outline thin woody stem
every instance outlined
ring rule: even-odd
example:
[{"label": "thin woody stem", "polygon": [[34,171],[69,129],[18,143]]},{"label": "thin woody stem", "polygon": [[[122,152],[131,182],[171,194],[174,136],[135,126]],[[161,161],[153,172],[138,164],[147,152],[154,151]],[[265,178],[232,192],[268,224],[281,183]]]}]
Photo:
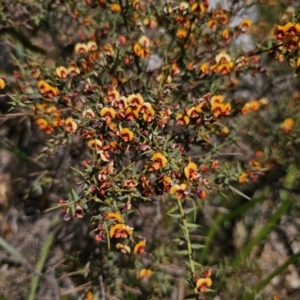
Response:
[{"label": "thin woody stem", "polygon": [[181,216],[182,224],[184,228],[184,234],[187,245],[188,257],[189,258],[190,270],[192,273],[193,275],[195,272],[195,268],[192,253],[192,248],[190,240],[190,235],[187,223],[186,216],[185,212],[182,205],[181,200],[177,198],[177,202],[178,206]]}]

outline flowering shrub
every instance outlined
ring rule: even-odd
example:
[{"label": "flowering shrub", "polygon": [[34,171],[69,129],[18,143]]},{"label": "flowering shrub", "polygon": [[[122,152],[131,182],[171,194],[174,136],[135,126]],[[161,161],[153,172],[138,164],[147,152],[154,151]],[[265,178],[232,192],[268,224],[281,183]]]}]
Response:
[{"label": "flowering shrub", "polygon": [[[212,268],[198,263],[194,255],[204,246],[196,240],[199,224],[195,224],[190,213],[197,212],[197,206],[213,193],[223,193],[230,190],[243,194],[232,185],[257,181],[272,165],[258,155],[242,165],[237,161],[233,161],[224,154],[234,142],[232,119],[238,114],[248,115],[268,105],[267,99],[252,100],[240,107],[234,94],[238,87],[240,74],[264,74],[260,54],[267,52],[280,61],[286,59],[295,63],[297,73],[300,63],[295,51],[299,46],[298,36],[299,28],[298,20],[275,27],[273,44],[267,50],[262,47],[252,51],[243,51],[234,43],[237,38],[250,32],[254,26],[249,18],[241,19],[237,25],[233,25],[238,15],[252,5],[246,3],[241,7],[232,4],[229,10],[221,7],[208,10],[208,1],[174,2],[146,2],[133,0],[125,2],[88,1],[63,5],[72,13],[72,18],[80,24],[80,41],[74,45],[74,51],[62,65],[48,67],[35,57],[27,57],[27,61],[17,75],[18,88],[6,83],[5,78],[0,79],[0,88],[10,96],[12,106],[21,106],[33,113],[32,119],[38,128],[52,137],[43,151],[45,155],[55,151],[57,145],[72,144],[74,137],[81,137],[90,153],[84,159],[82,169],[76,171],[80,179],[67,200],[61,200],[55,208],[62,208],[65,221],[77,218],[89,219],[94,235],[94,242],[117,254],[108,265],[131,270],[126,273],[120,273],[120,280],[108,279],[108,285],[119,294],[129,285],[133,277],[141,283],[133,283],[134,287],[140,284],[142,291],[152,299],[157,299],[171,293],[173,279],[169,277],[161,266],[166,264],[164,258],[155,247],[155,242],[148,246],[145,229],[137,230],[131,226],[131,216],[139,213],[139,207],[149,203],[159,206],[164,201],[164,212],[182,231],[174,238],[180,248],[177,252],[187,265],[186,277],[189,281],[191,297],[196,299],[199,294],[214,288]],[[279,127],[288,135],[293,129],[294,120],[287,117]],[[165,288],[159,286],[161,279]],[[176,251],[175,246],[168,251]]]}]

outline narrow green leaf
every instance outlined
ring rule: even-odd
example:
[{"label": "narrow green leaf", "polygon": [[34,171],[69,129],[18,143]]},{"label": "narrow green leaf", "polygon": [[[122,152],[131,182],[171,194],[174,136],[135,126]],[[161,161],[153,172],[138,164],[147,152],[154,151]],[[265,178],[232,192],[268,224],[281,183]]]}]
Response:
[{"label": "narrow green leaf", "polygon": [[81,175],[83,177],[85,177],[85,174],[79,170],[71,166],[70,168],[74,171]]},{"label": "narrow green leaf", "polygon": [[204,248],[205,246],[201,244],[191,244],[192,249],[196,249],[194,250]]},{"label": "narrow green leaf", "polygon": [[272,279],[278,275],[282,274],[283,271],[288,268],[288,266],[293,264],[298,261],[298,260],[300,257],[300,250],[299,252],[295,254],[290,257],[281,265],[277,268],[268,276],[261,282],[260,282],[256,288],[257,293],[258,292],[261,291],[270,283]]},{"label": "narrow green leaf", "polygon": [[199,228],[200,226],[200,225],[192,223],[187,223],[188,228]]},{"label": "narrow green leaf", "polygon": [[[240,262],[240,260],[248,256],[250,253],[253,247],[266,237],[272,230],[274,226],[279,220],[288,207],[290,206],[292,202],[290,199],[286,199],[286,200],[282,202],[282,203],[274,214],[270,217],[268,221],[261,229],[257,234],[245,247],[241,252],[240,257],[237,258],[232,264],[233,267],[237,267]],[[281,196],[282,200],[283,196]]]},{"label": "narrow green leaf", "polygon": [[103,222],[103,224],[106,234],[107,237],[108,251],[110,250],[110,237],[108,228],[107,223],[108,222]]},{"label": "narrow green leaf", "polygon": [[165,150],[166,152],[169,142],[170,137],[168,134],[165,139],[165,141],[162,148],[164,152]]},{"label": "narrow green leaf", "polygon": [[176,206],[172,207],[166,214],[168,215],[176,211],[178,211],[178,207]]},{"label": "narrow green leaf", "polygon": [[74,201],[78,201],[80,198],[79,196],[73,188],[71,191],[72,200],[73,198]]},{"label": "narrow green leaf", "polygon": [[170,217],[175,218],[177,219],[181,217],[181,215],[179,214],[168,214]]},{"label": "narrow green leaf", "polygon": [[0,245],[6,252],[10,253],[13,257],[21,262],[28,264],[25,258],[13,247],[8,244],[1,236],[0,239]]},{"label": "narrow green leaf", "polygon": [[188,255],[189,254],[187,250],[179,250],[175,252],[178,254],[183,255]]},{"label": "narrow green leaf", "polygon": [[[48,237],[46,239],[40,254],[40,257],[37,263],[36,269],[36,273],[33,278],[31,283],[29,297],[28,295],[28,300],[34,300],[36,295],[36,293],[38,286],[40,277],[40,273],[42,272],[48,254],[56,233],[59,228],[58,225],[53,231],[49,233]],[[56,225],[61,221],[58,218],[53,221],[51,225]]]}]

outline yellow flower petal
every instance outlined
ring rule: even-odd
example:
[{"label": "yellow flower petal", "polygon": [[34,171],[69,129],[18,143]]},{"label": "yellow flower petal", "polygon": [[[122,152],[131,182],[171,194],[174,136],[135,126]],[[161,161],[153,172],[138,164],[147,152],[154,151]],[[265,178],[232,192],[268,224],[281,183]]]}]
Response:
[{"label": "yellow flower petal", "polygon": [[139,279],[141,280],[145,278],[149,278],[152,274],[152,271],[149,269],[142,269],[139,273]]},{"label": "yellow flower petal", "polygon": [[58,77],[63,79],[66,78],[69,72],[68,71],[65,67],[61,66],[56,68],[56,73]]},{"label": "yellow flower petal", "polygon": [[5,87],[5,83],[4,79],[0,78],[0,89],[4,89]]}]

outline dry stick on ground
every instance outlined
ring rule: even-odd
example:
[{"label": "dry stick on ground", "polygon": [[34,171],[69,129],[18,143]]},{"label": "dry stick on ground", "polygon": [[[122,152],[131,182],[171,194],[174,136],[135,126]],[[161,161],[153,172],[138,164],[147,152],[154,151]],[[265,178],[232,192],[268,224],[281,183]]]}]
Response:
[{"label": "dry stick on ground", "polygon": [[105,300],[105,292],[104,288],[103,279],[102,275],[99,275],[99,282],[100,290],[101,300]]},{"label": "dry stick on ground", "polygon": [[139,290],[128,286],[123,283],[122,284],[122,288],[125,288],[123,289],[129,292],[136,295],[142,295],[142,292]]},{"label": "dry stick on ground", "polygon": [[71,294],[75,292],[79,292],[80,291],[85,290],[92,287],[92,281],[90,281],[77,287],[73,287],[70,289],[61,289],[60,294],[61,295],[67,295]]},{"label": "dry stick on ground", "polygon": [[86,273],[87,269],[85,268],[77,271],[76,271],[65,274],[58,278],[57,280],[61,280],[65,278],[66,277],[70,277],[76,275],[80,275]]}]

